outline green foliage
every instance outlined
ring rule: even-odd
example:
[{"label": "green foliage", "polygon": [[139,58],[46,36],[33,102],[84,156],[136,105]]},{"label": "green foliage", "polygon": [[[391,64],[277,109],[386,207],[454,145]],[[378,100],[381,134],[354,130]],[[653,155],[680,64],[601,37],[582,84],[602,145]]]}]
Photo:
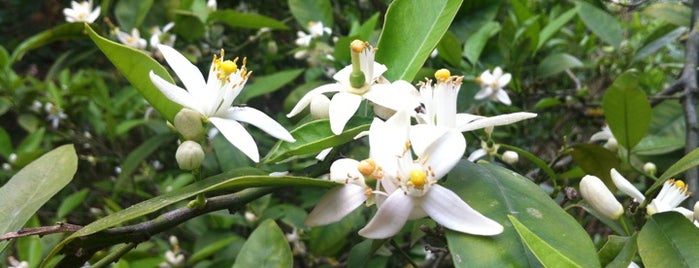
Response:
[{"label": "green foliage", "polygon": [[130,33],[131,29],[139,28],[148,14],[152,6],[153,6],[154,0],[147,0],[143,1],[139,0],[119,0],[115,5],[114,11],[115,17],[119,24],[122,31],[128,32]]},{"label": "green foliage", "polygon": [[331,27],[334,25],[332,6],[330,0],[288,0],[289,9],[299,25],[301,25],[303,28],[308,27],[309,23],[313,21],[318,22],[322,22],[324,26]]},{"label": "green foliage", "polygon": [[25,40],[15,48],[12,54],[10,62],[15,62],[19,60],[29,51],[59,40],[63,40],[81,38],[84,36],[83,31],[84,28],[83,23],[66,23],[52,29],[44,31]]},{"label": "green foliage", "polygon": [[604,41],[617,48],[619,47],[623,39],[623,31],[621,25],[618,20],[603,10],[601,10],[597,7],[583,1],[578,1],[576,4],[578,8],[578,14],[587,27]]},{"label": "green foliage", "polygon": [[555,248],[539,237],[511,215],[508,215],[508,218],[513,225],[514,228],[527,247],[536,257],[544,267],[552,267],[556,266],[561,267],[581,267],[581,266],[573,262]]},{"label": "green foliage", "polygon": [[699,237],[699,231],[693,223],[688,220],[681,214],[674,212],[667,212],[663,213],[653,214],[638,234],[638,252],[645,265],[649,267],[691,267],[699,261],[699,246],[695,243]]},{"label": "green foliage", "polygon": [[638,144],[645,135],[651,122],[652,111],[644,91],[639,88],[637,74],[633,72],[626,72],[617,78],[604,96],[602,105],[605,112],[607,122],[618,143],[625,148],[631,149]]},{"label": "green foliage", "polygon": [[221,22],[231,27],[236,27],[258,29],[266,27],[265,28],[285,30],[289,28],[283,23],[272,18],[257,14],[250,14],[242,13],[231,10],[225,10],[221,11],[215,11],[208,15],[208,23]]},{"label": "green foliage", "polygon": [[293,257],[287,241],[281,230],[273,220],[266,220],[259,225],[252,233],[243,246],[236,259],[234,268],[243,267],[293,267]]},{"label": "green foliage", "polygon": [[690,25],[691,12],[691,8],[685,5],[679,3],[663,2],[653,3],[648,6],[644,8],[643,13],[649,16],[669,22],[678,26],[682,26],[689,27]]}]

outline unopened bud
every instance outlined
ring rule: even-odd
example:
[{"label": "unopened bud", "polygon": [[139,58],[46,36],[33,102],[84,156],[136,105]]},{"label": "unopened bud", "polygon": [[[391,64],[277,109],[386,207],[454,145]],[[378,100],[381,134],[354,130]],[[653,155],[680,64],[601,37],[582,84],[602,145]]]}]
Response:
[{"label": "unopened bud", "polygon": [[508,164],[512,165],[518,162],[519,158],[519,156],[516,152],[508,150],[509,151],[505,151],[502,156],[502,161]]},{"label": "unopened bud", "polygon": [[648,162],[644,164],[643,168],[644,172],[645,172],[654,176],[655,176],[657,169],[657,168],[655,164],[651,162]]},{"label": "unopened bud", "polygon": [[204,160],[205,154],[200,144],[192,141],[184,141],[178,148],[176,152],[176,159],[180,168],[184,170],[192,170],[196,168],[200,167]]},{"label": "unopened bud", "polygon": [[329,110],[330,100],[325,94],[320,94],[315,96],[311,99],[310,110],[311,114],[314,119],[324,119],[329,118]]},{"label": "unopened bud", "polygon": [[589,175],[585,175],[580,182],[580,193],[585,200],[596,210],[602,214],[614,220],[618,219],[624,212],[624,210],[622,206],[611,192],[601,180],[597,177]]},{"label": "unopened bud", "polygon": [[204,129],[202,125],[202,122],[200,113],[190,109],[184,108],[179,112],[177,113],[174,119],[174,126],[177,131],[182,135],[184,139],[189,140],[198,140],[202,138],[204,134]]}]

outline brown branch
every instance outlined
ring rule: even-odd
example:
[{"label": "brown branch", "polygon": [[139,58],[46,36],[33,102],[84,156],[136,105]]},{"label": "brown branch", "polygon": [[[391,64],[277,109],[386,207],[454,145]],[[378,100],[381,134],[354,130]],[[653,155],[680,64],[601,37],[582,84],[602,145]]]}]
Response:
[{"label": "brown branch", "polygon": [[[691,27],[685,49],[685,66],[681,78],[685,82],[682,101],[684,111],[686,127],[686,136],[685,153],[689,153],[699,146],[699,124],[696,112],[697,99],[699,92],[697,85],[697,68],[699,57],[699,53],[698,49],[699,43],[699,30],[696,26],[699,21],[699,1],[694,0],[692,6]],[[699,193],[699,169],[693,167],[685,172],[685,179],[689,186],[689,190],[695,193]],[[693,196],[690,203],[694,204],[697,200],[696,196]]]},{"label": "brown branch", "polygon": [[0,241],[35,235],[43,236],[44,235],[58,233],[74,232],[82,228],[83,226],[66,223],[61,222],[57,222],[55,226],[45,226],[29,228],[24,228],[17,231],[4,234],[0,236]]}]

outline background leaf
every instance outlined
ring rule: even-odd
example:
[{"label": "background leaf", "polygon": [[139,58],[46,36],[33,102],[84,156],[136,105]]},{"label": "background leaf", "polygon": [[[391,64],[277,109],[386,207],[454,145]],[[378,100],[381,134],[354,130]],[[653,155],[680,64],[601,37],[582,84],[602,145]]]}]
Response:
[{"label": "background leaf", "polygon": [[691,168],[699,165],[699,148],[694,149],[694,150],[687,154],[670,167],[661,175],[656,183],[661,183],[670,178],[674,176]]},{"label": "background leaf", "polygon": [[258,29],[266,27],[272,29],[289,29],[284,23],[269,17],[257,14],[243,13],[232,10],[219,10],[211,13],[208,17],[208,22],[221,22],[231,27]]},{"label": "background leaf", "polygon": [[500,24],[493,21],[489,21],[480,28],[472,35],[468,39],[464,44],[463,55],[465,57],[472,63],[476,63],[478,60],[488,40],[496,34],[497,34],[500,29]]},{"label": "background leaf", "polygon": [[[64,145],[49,152],[27,165],[16,174],[5,184],[0,189],[0,204],[5,204],[0,207],[0,229],[0,234],[4,234],[10,232],[19,230],[34,214],[45,203],[71,181],[77,170],[77,155],[73,145]],[[4,251],[9,242],[3,240],[0,244],[0,252]]]},{"label": "background leaf", "polygon": [[579,5],[574,8],[570,9],[564,13],[559,15],[553,20],[548,23],[539,33],[538,43],[535,50],[539,50],[546,42],[567,23],[575,16],[578,11]]},{"label": "background leaf", "polygon": [[332,28],[334,20],[333,19],[333,15],[332,6],[329,0],[289,0],[288,2],[290,10],[293,16],[302,28],[306,29],[310,21],[321,21],[325,27],[329,27]]},{"label": "background leaf", "polygon": [[691,222],[681,214],[676,212],[665,212],[652,215],[638,234],[638,250],[645,267],[694,267],[699,261],[699,229]]},{"label": "background leaf", "polygon": [[585,173],[601,178],[610,189],[615,189],[614,185],[611,183],[610,170],[613,168],[618,168],[620,161],[614,153],[596,144],[577,144],[572,147],[571,154],[575,163],[581,167]]},{"label": "background leaf", "polygon": [[578,7],[578,14],[587,27],[601,39],[614,47],[618,48],[623,39],[623,33],[620,22],[615,18],[605,11],[586,2],[582,1],[577,1],[576,4]]},{"label": "background leaf", "polygon": [[291,70],[286,70],[270,75],[257,77],[253,76],[251,81],[246,84],[245,90],[241,91],[240,95],[235,100],[236,103],[244,103],[253,98],[259,96],[273,92],[294,80],[305,70],[301,69],[293,69]]},{"label": "background leaf", "polygon": [[376,56],[376,61],[385,65],[389,68],[383,75],[391,81],[400,79],[408,81],[412,81],[417,73],[447,30],[455,16],[463,0],[446,0],[442,1],[424,0],[396,0],[391,3],[386,13],[383,30],[378,43],[378,50]]},{"label": "background leaf", "polygon": [[557,53],[549,55],[541,61],[537,68],[537,71],[540,77],[545,77],[555,75],[565,71],[565,70],[579,67],[583,67],[583,63],[576,57],[572,55],[565,53]]},{"label": "background leaf", "polygon": [[239,253],[233,268],[246,267],[273,268],[272,267],[293,267],[293,257],[288,243],[282,231],[273,220],[268,219],[263,222],[252,232]]},{"label": "background leaf", "polygon": [[121,31],[129,33],[134,28],[139,28],[148,14],[149,11],[153,4],[154,0],[120,0],[115,4],[114,13]]},{"label": "background leaf", "polygon": [[511,215],[507,216],[520,237],[529,249],[545,267],[581,267],[573,262],[560,252],[535,234],[524,225]]},{"label": "background leaf", "polygon": [[638,77],[633,71],[629,71],[620,75],[608,89],[602,101],[602,108],[604,109],[606,121],[615,137],[620,145],[630,150],[645,136],[651,123],[652,109],[644,91],[639,88]]},{"label": "background leaf", "polygon": [[684,5],[680,3],[664,2],[656,2],[658,3],[652,3],[643,10],[643,14],[663,20],[678,26],[690,27],[691,9],[689,6]]},{"label": "background leaf", "polygon": [[505,228],[502,234],[490,237],[468,235],[451,231],[445,232],[455,267],[536,267],[541,265],[530,252],[508,220],[509,214],[525,225],[537,236],[574,262],[583,267],[600,267],[597,258],[589,258],[596,255],[596,250],[588,235],[575,219],[560,207],[538,186],[515,172],[490,164],[476,164],[463,160],[450,173],[444,185],[458,194],[465,201],[475,209],[490,218],[502,224]]},{"label": "background leaf", "polygon": [[11,62],[15,62],[21,59],[24,54],[29,51],[59,40],[64,40],[82,38],[84,37],[83,28],[84,30],[84,23],[68,23],[62,24],[54,28],[44,31],[25,40],[16,47],[11,56]]},{"label": "background leaf", "polygon": [[89,36],[98,47],[126,78],[156,110],[162,114],[167,120],[172,122],[176,114],[182,107],[182,106],[169,100],[150,80],[149,73],[151,70],[165,80],[174,83],[174,81],[165,68],[152,58],[142,51],[125,46],[104,38],[100,36],[89,27],[86,23],[85,28],[88,32]]}]

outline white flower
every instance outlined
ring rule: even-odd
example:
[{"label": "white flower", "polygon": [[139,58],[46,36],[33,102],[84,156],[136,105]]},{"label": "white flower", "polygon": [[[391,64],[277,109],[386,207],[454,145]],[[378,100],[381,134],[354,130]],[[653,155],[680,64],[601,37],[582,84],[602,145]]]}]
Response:
[{"label": "white flower", "polygon": [[618,148],[618,144],[616,139],[615,138],[608,125],[604,125],[601,130],[601,131],[595,133],[590,137],[590,141],[605,141],[604,147],[611,151],[616,151]]},{"label": "white flower", "polygon": [[327,33],[328,35],[332,34],[332,30],[328,27],[324,27],[323,22],[310,21],[308,24],[308,34],[302,31],[298,31],[297,34],[298,37],[295,42],[299,46],[307,47],[311,44],[312,39],[320,37]]},{"label": "white flower", "polygon": [[217,9],[217,1],[215,0],[208,0],[207,3],[207,8],[212,11],[218,10]]},{"label": "white flower", "polygon": [[93,5],[92,0],[84,1],[79,3],[71,0],[71,8],[64,8],[63,12],[66,17],[66,22],[83,22],[92,23],[99,17],[100,13],[100,8],[99,6],[92,10]]},{"label": "white flower", "polygon": [[504,73],[500,67],[496,67],[492,73],[488,70],[484,71],[475,81],[481,85],[481,90],[476,93],[475,98],[479,100],[481,99],[488,98],[493,101],[498,101],[506,105],[511,105],[511,101],[507,93],[504,88],[511,80],[512,76],[508,73]]},{"label": "white flower", "polygon": [[175,26],[175,22],[170,22],[161,29],[157,27],[153,27],[151,30],[151,37],[149,41],[152,49],[157,50],[159,44],[163,44],[169,46],[173,46],[176,40],[176,35],[171,34],[167,33]]},{"label": "white flower", "polygon": [[[337,92],[331,99],[328,111],[331,129],[334,134],[340,134],[349,120],[359,107],[363,99],[367,99],[376,104],[395,110],[399,109],[411,104],[415,107],[419,105],[417,99],[412,101],[408,93],[415,88],[406,81],[399,81],[389,84],[378,83],[382,75],[387,69],[385,65],[374,62],[375,51],[368,43],[356,40],[351,45],[353,64],[342,69],[332,77],[338,82],[331,84],[323,85],[308,92],[286,116],[291,117],[299,113],[310,104],[314,97],[321,94],[332,92]],[[363,81],[360,86],[349,78],[353,73],[358,74],[363,73]]]},{"label": "white flower", "polygon": [[227,140],[255,162],[259,162],[259,153],[254,140],[240,122],[252,124],[275,137],[293,143],[295,140],[287,130],[271,118],[259,110],[249,107],[230,106],[243,88],[250,74],[245,66],[245,59],[239,69],[236,61],[224,60],[223,50],[219,59],[215,55],[206,81],[199,70],[181,54],[169,46],[159,45],[158,49],[162,52],[167,62],[183,83],[186,90],[161,78],[152,71],[149,74],[152,82],[171,100],[199,113],[216,127]]},{"label": "white flower", "polygon": [[657,170],[657,169],[656,165],[652,162],[646,162],[643,166],[643,171],[650,174],[654,176]]},{"label": "white flower", "polygon": [[119,30],[117,33],[117,37],[121,43],[122,43],[128,46],[136,49],[143,50],[147,47],[147,42],[145,39],[141,38],[139,30],[137,28],[133,28],[130,35],[127,33]]},{"label": "white flower", "polygon": [[658,195],[647,205],[647,213],[650,215],[657,213],[669,211],[674,211],[682,213],[684,215],[692,215],[692,212],[687,209],[682,207],[678,207],[682,202],[690,196],[690,194],[687,190],[687,185],[683,181],[679,180],[669,179],[663,185]]},{"label": "white flower", "polygon": [[615,197],[598,177],[590,175],[585,175],[580,182],[580,193],[585,200],[596,210],[602,214],[614,220],[618,219],[624,212],[622,205],[617,201]]},{"label": "white flower", "polygon": [[[410,140],[393,137],[394,142],[373,144],[371,150],[394,151],[396,142],[404,143],[402,147],[396,148],[403,151],[398,155],[394,154],[391,162],[389,154],[377,156],[376,160],[383,170],[383,178],[379,181],[389,195],[385,200],[379,202],[379,208],[376,214],[364,228],[359,231],[360,235],[373,239],[382,239],[395,235],[401,229],[408,219],[415,219],[429,216],[438,223],[449,229],[470,234],[483,235],[493,235],[501,233],[503,229],[502,225],[484,216],[465,203],[460,197],[450,190],[436,183],[443,177],[457,164],[464,152],[466,144],[460,132],[434,128],[434,132],[439,132],[438,138],[426,137],[410,132]],[[394,131],[408,131],[410,118],[405,111],[399,111],[385,123],[376,118],[372,125],[381,124],[385,128]],[[411,153],[411,147],[417,156],[415,162]]]},{"label": "white flower", "polygon": [[9,256],[8,259],[9,264],[8,268],[28,268],[30,267],[28,262],[26,261],[19,261],[13,256]]}]

